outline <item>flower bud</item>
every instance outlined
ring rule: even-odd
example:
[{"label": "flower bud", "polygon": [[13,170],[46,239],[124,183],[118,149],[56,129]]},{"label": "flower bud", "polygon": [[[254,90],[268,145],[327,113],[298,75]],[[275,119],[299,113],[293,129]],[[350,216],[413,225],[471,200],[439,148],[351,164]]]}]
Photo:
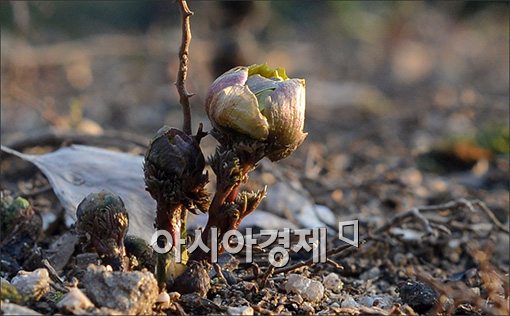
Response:
[{"label": "flower bud", "polygon": [[256,141],[263,141],[267,144],[266,149],[266,155],[273,161],[285,158],[297,148],[303,141],[307,134],[303,132],[305,107],[305,81],[301,79],[289,79],[282,68],[272,69],[265,64],[246,67],[240,66],[228,71],[216,79],[209,89],[206,101],[206,110],[214,127],[224,133],[235,133],[244,135]]},{"label": "flower bud", "polygon": [[206,212],[209,204],[209,196],[205,188],[207,181],[207,174],[204,174],[205,160],[198,143],[194,138],[179,130],[165,126],[161,128],[151,142],[145,155],[144,170],[146,189],[157,202],[156,226],[157,230],[165,230],[169,232],[174,242],[181,237],[182,219],[186,210],[196,213],[198,211]]},{"label": "flower bud", "polygon": [[90,193],[78,206],[77,211],[77,230],[88,238],[104,262],[111,265],[114,270],[120,270],[124,269],[124,258],[125,254],[124,241],[129,225],[129,218],[122,199],[117,195],[107,192]]},{"label": "flower bud", "polygon": [[179,130],[165,126],[161,128],[151,142],[145,155],[144,168],[145,181],[147,190],[158,203],[177,205],[183,204],[188,210],[194,211],[197,209],[205,212],[208,204],[208,196],[204,188],[207,181],[207,176],[204,172],[205,164],[205,160],[202,152],[197,142],[194,138]]}]

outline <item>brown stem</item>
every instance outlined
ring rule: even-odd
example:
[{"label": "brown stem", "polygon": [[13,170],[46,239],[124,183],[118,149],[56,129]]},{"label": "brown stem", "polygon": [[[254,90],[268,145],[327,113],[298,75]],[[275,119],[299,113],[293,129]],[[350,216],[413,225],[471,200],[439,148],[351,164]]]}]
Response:
[{"label": "brown stem", "polygon": [[183,130],[186,134],[191,135],[191,113],[189,99],[193,94],[188,92],[185,86],[185,82],[187,77],[189,56],[189,50],[190,42],[192,37],[190,27],[190,17],[193,13],[188,6],[186,0],[179,0],[179,4],[182,18],[182,36],[181,45],[179,51],[179,67],[176,84],[177,90],[179,95],[183,113]]},{"label": "brown stem", "polygon": [[[206,225],[200,237],[204,243],[210,247],[210,239],[209,237],[211,228],[216,227],[220,229],[223,225],[223,221],[224,217],[221,213],[221,209],[231,192],[232,192],[233,186],[226,186],[222,184],[220,180],[218,180],[216,188],[216,192],[214,196],[208,211],[208,220]],[[194,252],[190,254],[190,260],[197,260],[195,261],[205,260],[211,257],[200,248],[196,248]],[[198,239],[198,236],[194,237]]]}]

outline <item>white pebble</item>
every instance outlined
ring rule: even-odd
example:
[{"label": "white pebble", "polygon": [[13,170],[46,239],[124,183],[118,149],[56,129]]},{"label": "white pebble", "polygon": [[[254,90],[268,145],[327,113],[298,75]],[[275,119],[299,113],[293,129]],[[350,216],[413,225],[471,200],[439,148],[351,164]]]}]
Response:
[{"label": "white pebble", "polygon": [[169,294],[165,291],[162,291],[158,296],[156,300],[156,303],[165,304],[170,302],[170,298]]},{"label": "white pebble", "polygon": [[229,306],[227,310],[227,314],[230,315],[237,315],[250,316],[254,314],[254,311],[252,307],[250,306],[241,306],[239,307]]},{"label": "white pebble", "polygon": [[320,282],[312,280],[297,274],[290,274],[285,285],[285,291],[295,293],[301,295],[305,300],[312,301],[319,301],[323,298],[324,292],[324,286]]},{"label": "white pebble", "polygon": [[338,275],[335,273],[331,273],[324,277],[323,283],[326,288],[336,293],[340,292],[343,288],[343,283],[340,279]]},{"label": "white pebble", "polygon": [[35,270],[36,271],[29,272],[21,270],[11,281],[11,283],[18,291],[18,292],[24,296],[28,296],[34,300],[38,300],[44,295],[50,291],[50,280],[48,271],[44,268],[40,268]]},{"label": "white pebble", "polygon": [[346,296],[346,298],[342,301],[341,306],[343,308],[358,308],[360,305],[355,301],[353,297],[349,295],[350,296]]},{"label": "white pebble", "polygon": [[57,307],[61,309],[65,312],[69,312],[73,314],[86,314],[87,310],[94,307],[94,304],[90,300],[80,289],[76,288],[70,288],[69,292],[62,298],[62,300],[57,303]]}]

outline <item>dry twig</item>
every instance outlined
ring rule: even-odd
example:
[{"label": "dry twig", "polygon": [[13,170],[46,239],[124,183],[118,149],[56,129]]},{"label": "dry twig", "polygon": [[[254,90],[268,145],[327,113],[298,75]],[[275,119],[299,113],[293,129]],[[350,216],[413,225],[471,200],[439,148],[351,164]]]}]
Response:
[{"label": "dry twig", "polygon": [[179,95],[183,113],[183,130],[186,134],[191,135],[191,113],[189,99],[193,94],[190,94],[185,87],[185,82],[187,77],[189,57],[189,48],[192,37],[190,27],[190,18],[193,13],[188,6],[186,0],[179,0],[179,4],[182,17],[182,39],[179,51],[179,69],[178,71],[176,85]]},{"label": "dry twig", "polygon": [[44,266],[47,270],[49,274],[50,278],[55,282],[53,284],[56,289],[65,293],[69,291],[66,287],[64,282],[57,273],[53,267],[47,259],[43,259],[42,262]]},{"label": "dry twig", "polygon": [[271,265],[270,265],[265,273],[263,274],[261,282],[262,287],[265,287],[269,278],[270,277],[272,276],[275,270],[275,266]]},{"label": "dry twig", "polygon": [[478,206],[478,208],[482,210],[489,218],[496,227],[500,230],[508,234],[510,233],[509,227],[501,223],[494,214],[486,205],[485,203],[479,200],[475,200],[471,202],[472,204]]},{"label": "dry twig", "polygon": [[[311,266],[314,262],[313,263],[314,258],[313,257],[305,261],[302,261],[293,265],[287,267],[283,267],[278,269],[274,269],[274,266],[270,265],[266,273],[261,275],[265,277],[268,272],[271,271],[271,274],[277,274],[290,272],[305,266]],[[346,245],[342,245],[338,247],[332,249],[326,252],[326,256],[336,256],[348,249],[352,247],[352,245],[348,244]],[[258,275],[247,276],[242,279],[245,281],[251,281],[261,276],[260,274]],[[269,269],[273,268],[273,270]]]},{"label": "dry twig", "polygon": [[485,213],[492,223],[495,226],[500,230],[508,234],[509,232],[509,228],[500,222],[489,208],[482,202],[478,200],[470,201],[462,198],[460,199],[441,204],[426,206],[421,206],[413,208],[405,212],[395,215],[392,219],[382,226],[374,231],[374,236],[382,233],[410,218],[414,218],[417,219],[429,235],[433,234],[436,230],[433,229],[434,227],[448,234],[449,230],[443,226],[439,226],[434,224],[421,213],[426,212],[431,212],[452,211],[457,209],[466,208],[472,213],[476,212],[475,206],[476,206]]}]

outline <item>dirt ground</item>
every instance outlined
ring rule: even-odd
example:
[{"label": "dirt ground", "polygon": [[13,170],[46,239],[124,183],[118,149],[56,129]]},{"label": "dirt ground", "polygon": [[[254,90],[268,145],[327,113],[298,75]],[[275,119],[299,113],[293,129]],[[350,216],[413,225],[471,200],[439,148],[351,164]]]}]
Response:
[{"label": "dirt ground", "polygon": [[[298,252],[292,258],[289,271],[270,271],[266,257],[256,258],[256,268],[230,256],[220,265],[225,275],[216,274],[205,297],[189,294],[171,298],[171,304],[152,306],[154,312],[170,314],[239,313],[276,314],[399,314],[509,314],[509,232],[509,51],[508,4],[450,3],[372,3],[330,2],[289,5],[257,1],[253,5],[192,1],[192,38],[188,90],[196,94],[191,99],[194,129],[201,121],[210,129],[203,105],[207,88],[217,75],[235,65],[261,63],[285,67],[289,76],[307,79],[306,141],[292,156],[276,164],[264,163],[250,178],[249,187],[296,182],[309,202],[329,208],[339,220],[359,220],[361,247],[343,249],[337,237],[329,236],[327,249],[332,250],[329,263],[298,265],[310,257]],[[82,10],[85,17],[90,7],[59,6],[52,2],[30,3],[31,22],[2,17],[1,61],[1,144],[26,152],[44,153],[75,142],[141,154],[150,137],[164,124],[180,127],[182,117],[174,82],[178,65],[177,52],[181,37],[177,4],[156,2],[142,9],[155,13],[145,16],[141,8],[126,7],[117,14],[127,20],[136,11],[141,25],[113,23],[107,14],[84,26],[67,28],[54,22],[61,15]],[[43,175],[2,152],[2,199],[24,196],[37,212],[60,214],[62,208]],[[11,227],[2,225],[2,281],[11,281],[20,269],[31,271],[44,266],[43,260],[58,240],[69,240],[70,229],[58,217],[40,236],[24,235],[34,256],[9,242]],[[42,313],[73,312],[58,305],[74,276],[82,290],[83,271],[79,272],[80,248],[74,240],[70,255],[57,274],[63,279],[37,299],[15,299],[4,296],[6,291],[2,282],[2,307],[9,300]],[[293,273],[324,284],[324,295],[315,300],[288,286]],[[33,215],[24,215],[25,232],[41,225]],[[205,155],[211,154],[216,144],[210,135],[202,142]],[[95,302],[85,313],[116,313]],[[108,12],[119,9],[95,4]],[[252,277],[258,268],[262,276]],[[10,10],[13,3],[1,7]]]}]

